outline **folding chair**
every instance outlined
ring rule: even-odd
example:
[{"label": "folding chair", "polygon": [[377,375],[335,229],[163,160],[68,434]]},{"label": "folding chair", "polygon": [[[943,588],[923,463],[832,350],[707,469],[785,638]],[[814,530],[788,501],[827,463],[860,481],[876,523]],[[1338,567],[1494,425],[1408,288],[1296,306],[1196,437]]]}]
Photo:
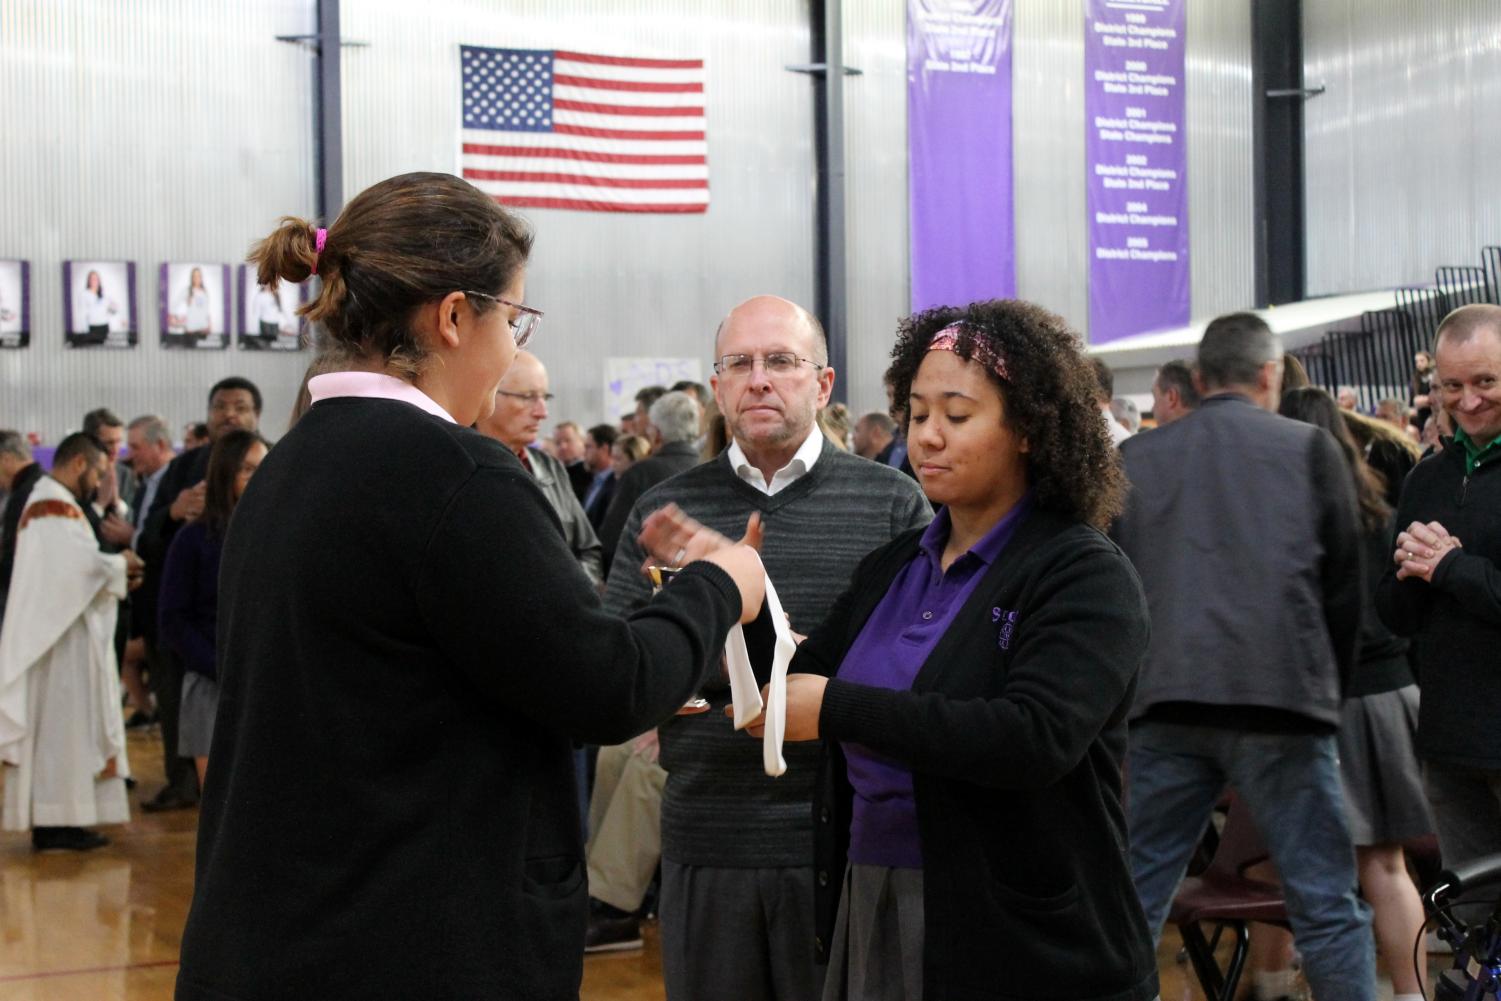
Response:
[{"label": "folding chair", "polygon": [[[1200,874],[1186,878],[1177,891],[1168,918],[1178,928],[1195,973],[1209,1001],[1233,1001],[1249,950],[1249,924],[1254,921],[1288,927],[1287,915],[1281,887],[1244,876],[1245,870],[1269,857],[1243,804],[1232,795],[1226,819],[1209,865]],[[1228,963],[1222,970],[1214,956],[1225,929],[1232,929],[1236,942]],[[1205,925],[1214,925],[1213,937],[1205,937]]]}]

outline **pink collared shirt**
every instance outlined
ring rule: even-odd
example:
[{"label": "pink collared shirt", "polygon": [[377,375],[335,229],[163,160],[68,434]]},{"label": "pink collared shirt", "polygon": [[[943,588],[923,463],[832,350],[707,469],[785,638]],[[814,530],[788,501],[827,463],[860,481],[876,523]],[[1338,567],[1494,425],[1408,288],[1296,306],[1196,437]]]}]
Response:
[{"label": "pink collared shirt", "polygon": [[341,371],[315,376],[309,380],[308,387],[312,404],[328,398],[351,397],[387,399],[407,403],[451,423],[458,423],[446,410],[414,385],[383,373],[356,371]]}]

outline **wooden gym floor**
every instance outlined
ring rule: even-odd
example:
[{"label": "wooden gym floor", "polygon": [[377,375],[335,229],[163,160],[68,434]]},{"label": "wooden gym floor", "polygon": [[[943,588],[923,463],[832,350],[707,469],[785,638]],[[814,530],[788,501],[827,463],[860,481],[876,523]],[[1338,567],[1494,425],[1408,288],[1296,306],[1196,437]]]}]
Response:
[{"label": "wooden gym floor", "polygon": [[[162,785],[160,738],[154,731],[130,733],[129,754],[139,784],[133,793],[132,823],[101,829],[114,843],[91,853],[33,855],[27,834],[0,833],[0,1001],[169,1001],[173,993],[181,935],[192,892],[197,811],[145,814],[136,805]],[[645,950],[587,957],[581,996],[584,1001],[663,1001],[655,927],[647,925]],[[1170,929],[1159,951],[1163,1001],[1189,1001],[1203,996],[1187,967],[1178,961],[1178,939]]]}]

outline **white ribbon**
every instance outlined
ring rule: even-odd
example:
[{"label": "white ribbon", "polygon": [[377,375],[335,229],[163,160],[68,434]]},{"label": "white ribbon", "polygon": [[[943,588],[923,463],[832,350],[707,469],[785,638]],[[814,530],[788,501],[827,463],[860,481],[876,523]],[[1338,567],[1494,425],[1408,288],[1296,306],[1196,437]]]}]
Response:
[{"label": "white ribbon", "polygon": [[734,728],[741,730],[764,711],[766,716],[763,740],[763,766],[767,776],[778,777],[785,773],[787,766],[782,754],[786,711],[786,682],[788,667],[796,651],[796,643],[772,582],[768,575],[765,579],[765,598],[775,631],[774,652],[767,704],[763,702],[750,660],[742,626],[737,624],[729,632],[725,648],[734,712]]}]

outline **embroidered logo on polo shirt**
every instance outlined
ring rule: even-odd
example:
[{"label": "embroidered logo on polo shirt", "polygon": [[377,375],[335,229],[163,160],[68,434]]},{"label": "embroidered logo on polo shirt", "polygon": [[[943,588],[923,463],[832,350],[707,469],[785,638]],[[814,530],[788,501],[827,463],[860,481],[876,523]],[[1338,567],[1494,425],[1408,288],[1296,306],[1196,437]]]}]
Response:
[{"label": "embroidered logo on polo shirt", "polygon": [[1018,618],[1018,612],[1013,610],[1004,610],[995,606],[992,610],[992,622],[999,625],[998,646],[1002,651],[1009,650]]}]

